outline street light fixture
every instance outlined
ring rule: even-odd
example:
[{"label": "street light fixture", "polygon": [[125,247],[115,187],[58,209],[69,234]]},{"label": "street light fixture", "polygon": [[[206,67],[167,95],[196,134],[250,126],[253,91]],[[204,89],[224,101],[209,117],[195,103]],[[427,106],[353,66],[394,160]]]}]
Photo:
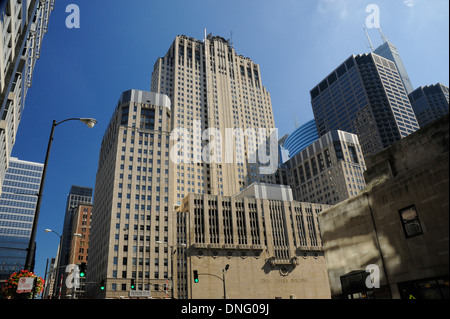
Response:
[{"label": "street light fixture", "polygon": [[[60,239],[58,251],[58,260],[57,264],[59,265],[61,256],[62,245],[63,239],[63,235],[61,235],[57,232],[51,229],[45,229],[45,232],[48,233],[52,232],[57,235]],[[72,237],[82,237],[83,235],[78,233],[74,233],[73,232]],[[63,267],[65,267],[60,265],[57,269],[59,272],[59,268]],[[47,285],[47,282],[45,282],[45,285]],[[60,296],[59,297],[60,299]]]},{"label": "street light fixture", "polygon": [[224,295],[224,299],[227,299],[226,294],[226,288],[225,275],[229,268],[230,267],[228,263],[223,270],[223,285]]},{"label": "street light fixture", "polygon": [[174,299],[174,274],[173,265],[174,261],[173,259],[175,252],[176,254],[176,249],[173,248],[179,247],[184,248],[188,246],[184,243],[178,244],[173,246],[168,244],[167,242],[157,241],[155,241],[156,244],[161,245],[167,245],[171,250],[171,283],[172,287],[171,292],[171,298]]},{"label": "street light fixture", "polygon": [[79,121],[83,122],[85,124],[90,128],[92,128],[98,123],[97,120],[89,118],[80,118]]},{"label": "street light fixture", "polygon": [[49,156],[53,138],[55,128],[61,124],[70,121],[79,121],[85,124],[90,128],[92,128],[97,124],[97,120],[90,118],[70,118],[59,122],[53,121],[53,123],[49,140],[45,159],[40,185],[36,206],[31,234],[27,251],[27,255],[24,270],[31,270],[35,252],[35,243],[38,221],[40,210],[41,200],[43,195],[43,191],[45,180],[48,163]]}]

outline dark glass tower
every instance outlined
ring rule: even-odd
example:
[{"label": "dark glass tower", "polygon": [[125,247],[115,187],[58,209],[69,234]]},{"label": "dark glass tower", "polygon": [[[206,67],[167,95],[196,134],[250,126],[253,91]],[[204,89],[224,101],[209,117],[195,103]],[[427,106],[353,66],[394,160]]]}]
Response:
[{"label": "dark glass tower", "polygon": [[420,126],[422,128],[448,113],[449,111],[449,91],[448,87],[440,83],[434,85],[430,85],[418,88],[409,95],[410,100]]},{"label": "dark glass tower", "polygon": [[353,133],[358,135],[365,157],[376,153],[419,129],[418,123],[396,65],[391,61],[373,53],[361,55],[354,55],[349,58],[314,88],[310,92],[314,114],[320,137],[333,130],[340,130]]}]

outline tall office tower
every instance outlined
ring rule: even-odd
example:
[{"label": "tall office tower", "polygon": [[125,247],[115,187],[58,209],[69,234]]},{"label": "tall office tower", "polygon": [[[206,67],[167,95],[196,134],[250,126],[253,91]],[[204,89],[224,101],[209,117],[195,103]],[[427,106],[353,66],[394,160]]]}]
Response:
[{"label": "tall office tower", "polygon": [[37,199],[43,168],[43,164],[25,161],[11,157],[3,185],[3,191],[0,200],[0,280],[7,279],[13,272],[22,270],[25,264],[26,255],[32,227]]},{"label": "tall office tower", "polygon": [[[166,95],[135,90],[130,90],[122,94],[109,125],[104,135],[100,152],[94,199],[94,217],[91,224],[91,233],[87,279],[87,294],[93,298],[110,298],[129,297],[131,282],[135,280],[137,291],[151,293],[153,298],[161,298],[167,296],[162,288],[166,285],[169,277],[169,231],[171,231],[173,207],[168,205],[175,193],[169,178],[170,155],[171,111],[170,99]],[[99,288],[103,280],[106,286],[105,291]]]},{"label": "tall office tower", "polygon": [[54,0],[2,0],[0,4],[0,117],[0,192],[16,136],[22,113],[25,106],[25,100],[28,88],[31,87],[33,72],[36,61],[40,55],[43,36],[47,31],[50,14],[54,7]]},{"label": "tall office tower", "polygon": [[[277,138],[271,146],[270,160],[266,164],[255,155],[269,154],[267,137],[274,125],[270,93],[263,87],[260,67],[250,59],[236,53],[231,43],[222,37],[209,35],[202,41],[181,35],[176,37],[165,57],[159,58],[155,64],[152,76],[151,91],[168,95],[172,102],[172,122],[174,130],[183,128],[194,140],[196,135],[203,139],[185,143],[191,153],[191,162],[185,161],[174,167],[174,204],[180,204],[185,195],[191,192],[194,193],[230,196],[256,181],[273,182],[273,176],[269,173],[275,173],[278,163]],[[246,130],[266,129],[267,143],[250,135],[235,134],[235,146],[226,133],[227,129]],[[211,157],[198,155],[206,153],[213,141],[219,141],[220,145],[215,145]],[[267,171],[260,172],[261,166],[270,167]],[[204,131],[210,129],[209,133]],[[210,133],[213,137],[209,138]]]},{"label": "tall office tower", "polygon": [[314,114],[320,137],[333,130],[340,130],[357,134],[364,154],[366,157],[378,152],[419,129],[418,123],[397,68],[393,62],[375,54],[371,53],[350,57],[310,92]]},{"label": "tall office tower", "polygon": [[397,49],[395,45],[390,42],[383,36],[384,43],[376,49],[375,48],[374,53],[391,61],[394,62],[397,68],[403,84],[405,88],[407,93],[410,94],[414,89],[403,62]]},{"label": "tall office tower", "polygon": [[[73,219],[76,212],[79,204],[91,204],[92,202],[93,189],[88,187],[76,186],[72,186],[68,195],[67,200],[64,221],[62,236],[62,241],[60,249],[60,257],[58,261],[58,266],[59,276],[64,273],[65,268],[69,263],[69,258],[73,234],[72,227],[73,229]],[[57,288],[59,288],[60,283],[57,283]]]},{"label": "tall office tower", "polygon": [[322,204],[333,205],[358,194],[366,186],[363,173],[366,170],[364,158],[359,142],[358,137],[354,134],[341,131],[331,131],[288,160],[280,169],[279,176],[283,179],[279,182],[285,185],[289,185],[292,189],[294,200],[301,202],[321,203]]},{"label": "tall office tower", "polygon": [[434,85],[430,85],[418,88],[409,95],[410,100],[418,121],[420,127],[422,128],[435,121],[449,112],[449,88],[440,83]]},{"label": "tall office tower", "polygon": [[289,157],[293,157],[300,152],[317,140],[319,137],[317,129],[315,120],[311,120],[306,123],[298,128],[284,141],[283,146],[284,147],[289,150]]}]

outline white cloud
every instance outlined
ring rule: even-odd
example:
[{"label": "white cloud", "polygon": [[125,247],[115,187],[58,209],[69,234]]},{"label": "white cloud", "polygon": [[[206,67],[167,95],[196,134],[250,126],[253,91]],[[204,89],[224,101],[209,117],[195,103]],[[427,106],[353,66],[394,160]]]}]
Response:
[{"label": "white cloud", "polygon": [[350,14],[349,10],[351,7],[351,1],[347,0],[320,0],[317,9],[319,13],[324,14],[331,14],[329,13],[337,14],[338,17],[342,19],[347,18]]},{"label": "white cloud", "polygon": [[403,3],[404,5],[410,7],[414,7],[415,5],[415,0],[404,0]]}]

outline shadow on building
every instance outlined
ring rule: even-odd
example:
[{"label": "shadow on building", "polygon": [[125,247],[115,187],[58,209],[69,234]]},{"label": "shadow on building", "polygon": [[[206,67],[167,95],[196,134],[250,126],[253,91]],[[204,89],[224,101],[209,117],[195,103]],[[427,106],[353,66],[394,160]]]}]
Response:
[{"label": "shadow on building", "polygon": [[[322,212],[319,217],[332,297],[339,298],[448,299],[449,287],[448,277],[449,273],[449,119],[447,115],[442,118],[387,148],[366,160],[367,169],[365,176],[367,187],[362,193]],[[365,271],[368,266],[378,271],[370,273]]]}]

